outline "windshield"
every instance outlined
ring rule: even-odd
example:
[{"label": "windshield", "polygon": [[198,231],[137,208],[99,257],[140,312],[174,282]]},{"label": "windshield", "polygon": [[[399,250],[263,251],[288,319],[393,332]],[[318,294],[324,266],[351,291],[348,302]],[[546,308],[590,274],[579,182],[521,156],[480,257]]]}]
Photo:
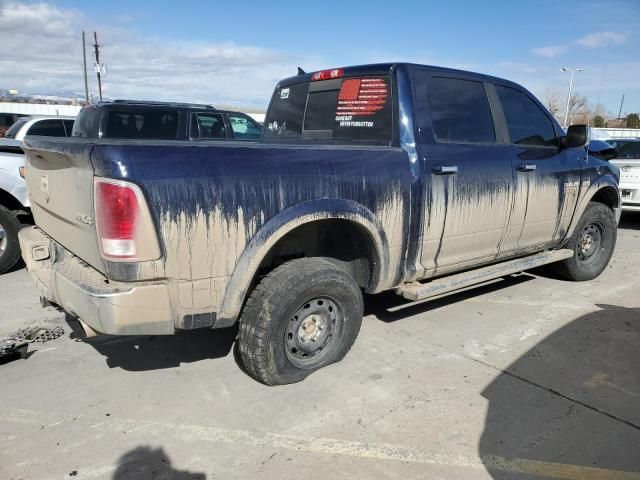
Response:
[{"label": "windshield", "polygon": [[20,119],[17,121],[6,131],[5,136],[6,138],[15,139],[16,136],[21,127],[29,121],[28,117],[23,119]]},{"label": "windshield", "polygon": [[387,144],[391,141],[392,125],[392,111],[390,80],[388,76],[378,76],[324,80],[276,88],[265,122],[264,136],[265,140],[345,141],[372,144]]},{"label": "windshield", "polygon": [[607,142],[617,149],[617,159],[633,159],[640,158],[640,141],[622,140],[608,140]]}]

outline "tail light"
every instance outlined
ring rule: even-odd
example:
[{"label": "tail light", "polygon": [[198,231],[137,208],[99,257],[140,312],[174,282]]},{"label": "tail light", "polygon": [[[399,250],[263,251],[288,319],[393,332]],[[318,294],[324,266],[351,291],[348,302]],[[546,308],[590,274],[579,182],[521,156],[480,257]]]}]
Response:
[{"label": "tail light", "polygon": [[127,182],[95,178],[95,202],[96,224],[102,258],[113,261],[142,261],[158,259],[160,255],[156,234],[144,197],[138,186]]},{"label": "tail light", "polygon": [[340,68],[336,69],[326,70],[316,72],[312,74],[311,79],[313,81],[327,80],[332,79],[341,78],[343,75],[343,70]]}]

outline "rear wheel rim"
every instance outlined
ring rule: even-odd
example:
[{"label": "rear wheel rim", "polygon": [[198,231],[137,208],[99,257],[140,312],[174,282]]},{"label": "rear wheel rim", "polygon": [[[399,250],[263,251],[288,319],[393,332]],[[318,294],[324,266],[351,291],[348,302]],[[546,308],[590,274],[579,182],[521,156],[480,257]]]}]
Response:
[{"label": "rear wheel rim", "polygon": [[583,263],[588,264],[595,262],[598,258],[603,250],[606,237],[606,231],[603,225],[598,222],[593,222],[586,225],[583,230],[578,241],[577,248],[577,256],[579,261]]},{"label": "rear wheel rim", "polygon": [[7,233],[5,229],[1,223],[0,225],[0,256],[1,258],[4,254],[6,250],[8,241],[7,237]]},{"label": "rear wheel rim", "polygon": [[304,369],[311,369],[321,364],[331,357],[340,344],[344,333],[344,317],[341,309],[335,300],[325,297],[315,297],[306,302],[288,319],[284,337],[284,345],[287,358],[294,366]]}]

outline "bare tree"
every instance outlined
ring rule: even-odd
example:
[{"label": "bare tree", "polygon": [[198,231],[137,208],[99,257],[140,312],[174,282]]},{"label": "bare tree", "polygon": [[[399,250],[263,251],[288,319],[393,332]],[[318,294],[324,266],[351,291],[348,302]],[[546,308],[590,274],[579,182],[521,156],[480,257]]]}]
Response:
[{"label": "bare tree", "polygon": [[564,112],[564,105],[562,100],[562,96],[557,90],[550,88],[546,88],[544,95],[544,103],[547,108],[554,116],[554,117],[560,121],[562,120],[562,116]]},{"label": "bare tree", "polygon": [[576,94],[571,96],[569,100],[568,117],[568,125],[589,123],[590,117],[589,105],[587,97],[583,95]]}]

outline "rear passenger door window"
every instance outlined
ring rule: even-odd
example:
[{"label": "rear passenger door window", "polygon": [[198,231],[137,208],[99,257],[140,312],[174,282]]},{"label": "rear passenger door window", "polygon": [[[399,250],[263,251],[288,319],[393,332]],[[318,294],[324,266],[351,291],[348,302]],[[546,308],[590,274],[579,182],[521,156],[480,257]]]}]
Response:
[{"label": "rear passenger door window", "polygon": [[452,142],[495,143],[496,137],[492,114],[484,86],[481,82],[451,78],[433,77],[428,81],[428,100],[431,113],[434,133],[437,141]]},{"label": "rear passenger door window", "polygon": [[192,114],[190,128],[190,138],[195,139],[225,139],[228,137],[224,121],[222,114],[197,113]]},{"label": "rear passenger door window", "polygon": [[552,122],[539,106],[526,94],[513,88],[496,85],[496,91],[504,112],[511,144],[546,147],[558,147],[558,142],[554,126]]},{"label": "rear passenger door window", "polygon": [[47,136],[64,137],[66,136],[65,131],[62,120],[42,120],[35,123],[28,129],[27,135],[36,136]]},{"label": "rear passenger door window", "polygon": [[233,133],[234,138],[240,140],[260,140],[262,133],[262,129],[256,122],[247,116],[234,114],[229,114],[228,117],[229,123]]}]

